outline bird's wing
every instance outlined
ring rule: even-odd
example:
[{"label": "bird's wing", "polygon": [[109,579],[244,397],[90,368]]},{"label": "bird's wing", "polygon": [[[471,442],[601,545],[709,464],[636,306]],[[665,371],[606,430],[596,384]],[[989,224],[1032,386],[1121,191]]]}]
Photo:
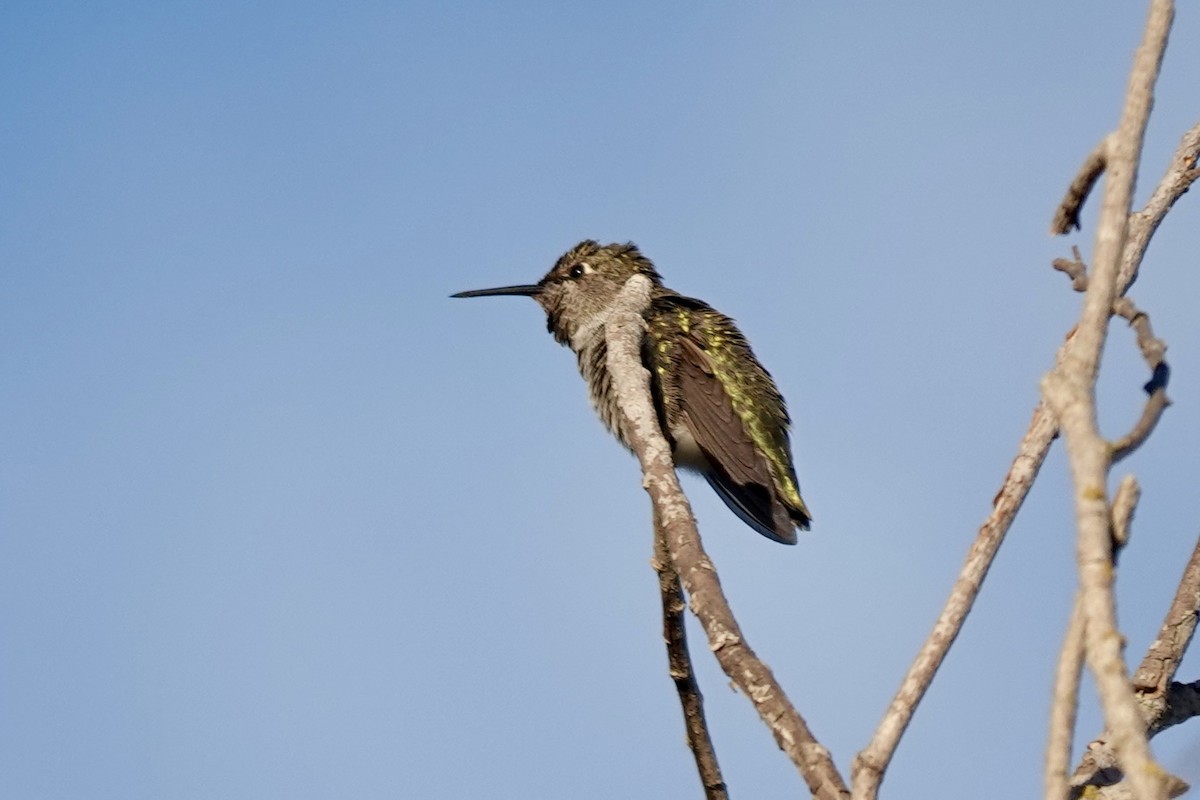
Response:
[{"label": "bird's wing", "polygon": [[709,462],[712,470],[706,477],[721,498],[742,520],[766,537],[785,543],[796,543],[794,524],[781,504],[776,500],[772,475],[767,460],[759,451],[701,345],[688,335],[680,338],[678,382],[683,401],[682,420]]},{"label": "bird's wing", "polygon": [[769,467],[759,452],[723,385],[715,373],[708,356],[697,342],[689,336],[681,336],[680,340],[678,381],[688,428],[699,446],[714,460],[719,463],[730,478],[740,484],[761,484],[769,486],[771,482]]}]

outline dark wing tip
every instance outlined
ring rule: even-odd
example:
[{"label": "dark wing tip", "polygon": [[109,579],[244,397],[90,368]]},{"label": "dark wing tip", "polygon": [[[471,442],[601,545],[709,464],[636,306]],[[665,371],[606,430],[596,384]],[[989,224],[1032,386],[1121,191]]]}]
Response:
[{"label": "dark wing tip", "polygon": [[795,527],[803,531],[807,531],[811,530],[812,517],[806,511],[789,508],[788,513]]},{"label": "dark wing tip", "polygon": [[786,545],[795,545],[798,541],[795,528],[798,523],[789,515],[789,511],[761,485],[738,485],[717,471],[705,472],[706,479],[722,500],[744,523],[768,539]]}]

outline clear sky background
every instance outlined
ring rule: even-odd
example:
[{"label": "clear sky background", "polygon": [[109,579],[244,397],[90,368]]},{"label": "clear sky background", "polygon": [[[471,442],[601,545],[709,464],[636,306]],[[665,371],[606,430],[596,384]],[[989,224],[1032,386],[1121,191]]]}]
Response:
[{"label": "clear sky background", "polygon": [[[452,291],[536,280],[579,239],[636,240],[675,289],[704,298],[738,320],[790,401],[799,474],[816,523],[796,548],[776,546],[741,524],[698,479],[686,479],[707,544],[747,635],[845,771],[866,742],[942,604],[1030,418],[1040,381],[1081,302],[1049,264],[1077,242],[1090,254],[1095,199],[1080,236],[1050,239],[1050,214],[1084,154],[1116,123],[1144,3],[1022,1],[990,4],[642,3],[6,3],[0,11],[0,745],[0,796],[23,799],[696,797],[700,794],[661,643],[647,499],[635,463],[594,420],[571,356],[546,335],[541,311],[527,299],[448,300]],[[1039,785],[1051,673],[1074,588],[1072,512],[1060,444],[1007,540],[976,609],[902,745],[883,788],[890,798],[1035,796]],[[1173,405],[1151,442],[1117,471],[1138,474],[1145,492],[1120,573],[1121,618],[1135,663],[1156,631],[1200,525],[1199,197],[1185,196],[1156,239],[1133,295],[1171,347]],[[744,698],[734,693],[692,629],[718,755],[735,798],[797,797],[804,787]],[[1183,131],[1199,119],[1200,13],[1185,3],[1166,59],[1138,199],[1144,199]],[[1123,325],[1115,325],[1102,383],[1103,429],[1116,437],[1137,417],[1147,374]],[[1155,740],[1166,767],[1200,781],[1200,721]],[[1084,742],[1101,726],[1089,689],[1079,731]],[[1200,678],[1194,653],[1179,678]]]}]

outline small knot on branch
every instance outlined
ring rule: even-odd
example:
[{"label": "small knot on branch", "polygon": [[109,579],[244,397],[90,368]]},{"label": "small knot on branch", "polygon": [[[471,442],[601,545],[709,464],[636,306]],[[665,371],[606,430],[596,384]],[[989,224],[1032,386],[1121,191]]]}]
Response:
[{"label": "small knot on branch", "polygon": [[1111,508],[1112,522],[1112,559],[1115,566],[1121,549],[1129,542],[1131,530],[1132,518],[1141,494],[1140,486],[1134,476],[1128,474],[1121,481],[1116,492]]},{"label": "small knot on branch", "polygon": [[1069,260],[1062,258],[1056,259],[1051,263],[1054,269],[1063,272],[1070,277],[1073,290],[1080,292],[1086,292],[1088,284],[1087,268],[1081,257],[1080,251],[1077,246],[1072,246],[1073,260]]},{"label": "small knot on branch", "polygon": [[1166,391],[1170,376],[1170,369],[1165,359],[1167,344],[1153,335],[1149,315],[1138,308],[1129,297],[1121,297],[1113,302],[1113,313],[1127,320],[1136,333],[1138,347],[1151,372],[1151,378],[1142,387],[1148,396],[1140,418],[1129,433],[1112,443],[1111,456],[1114,463],[1130,454],[1146,440],[1157,424],[1162,414],[1170,404]]}]

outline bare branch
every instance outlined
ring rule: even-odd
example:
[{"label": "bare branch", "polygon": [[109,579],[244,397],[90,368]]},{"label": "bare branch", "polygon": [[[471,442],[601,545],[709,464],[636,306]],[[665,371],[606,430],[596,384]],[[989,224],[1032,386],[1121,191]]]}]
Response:
[{"label": "bare branch", "polygon": [[[1039,404],[1000,489],[993,500],[993,509],[980,529],[946,603],[931,633],[919,652],[868,745],[856,756],[852,770],[853,795],[856,800],[871,800],[876,797],[885,771],[919,703],[959,632],[978,594],[983,581],[1001,543],[1035,479],[1057,432],[1057,423],[1045,404]],[[1069,337],[1059,355],[1068,350]]]},{"label": "bare branch", "polygon": [[1101,353],[1117,293],[1118,277],[1128,231],[1131,200],[1156,81],[1174,12],[1172,0],[1152,0],[1146,29],[1135,58],[1119,127],[1106,146],[1108,176],[1097,230],[1093,266],[1071,355],[1043,380],[1043,396],[1058,416],[1066,441],[1074,484],[1078,532],[1078,556],[1082,604],[1085,615],[1085,646],[1087,662],[1095,678],[1111,736],[1136,798],[1143,800],[1166,797],[1165,773],[1153,762],[1138,704],[1129,686],[1115,614],[1110,510],[1105,489],[1111,462],[1111,450],[1096,428],[1095,386]]},{"label": "bare branch", "polygon": [[[1133,685],[1144,700],[1140,705],[1147,718],[1147,731],[1149,736],[1200,713],[1200,682],[1189,684],[1172,683],[1171,679],[1195,628],[1196,609],[1200,608],[1200,546],[1198,542],[1159,636],[1133,677]],[[1144,208],[1130,215],[1128,236],[1118,277],[1118,295],[1123,295],[1136,280],[1150,240],[1170,209],[1200,176],[1196,161],[1200,155],[1200,122],[1184,134],[1164,174]],[[1097,796],[1109,799],[1129,796],[1129,792],[1116,790],[1122,777],[1108,732],[1091,743],[1072,780],[1071,799],[1078,798],[1089,788],[1098,789]],[[1166,376],[1158,370],[1145,389],[1151,394],[1160,386],[1165,388]],[[1168,792],[1173,798],[1181,793],[1180,781],[1168,780]],[[1114,459],[1133,451],[1114,451]],[[1143,419],[1152,412],[1149,401]],[[1131,436],[1145,425],[1140,421]],[[1125,438],[1115,444],[1123,448]]]},{"label": "bare branch", "polygon": [[1144,312],[1138,309],[1128,297],[1121,297],[1114,302],[1113,313],[1127,320],[1136,333],[1138,346],[1149,367],[1154,371],[1163,362],[1167,348],[1164,342],[1154,336],[1150,325],[1149,316]]},{"label": "bare branch", "polygon": [[672,564],[691,600],[692,611],[701,622],[716,658],[733,683],[748,697],[781,748],[796,765],[813,796],[825,800],[843,800],[849,793],[827,750],[815,738],[766,665],[755,654],[746,641],[723,594],[715,568],[704,551],[690,507],[678,483],[667,442],[663,438],[651,400],[648,375],[641,363],[640,347],[644,331],[643,314],[649,303],[651,284],[645,276],[635,275],[624,284],[605,323],[608,367],[631,445],[643,470],[643,483],[656,509]]},{"label": "bare branch", "polygon": [[1077,716],[1079,687],[1084,659],[1085,620],[1079,595],[1075,599],[1056,670],[1052,699],[1051,717],[1044,770],[1044,796],[1046,800],[1066,800],[1068,789],[1068,766],[1070,762],[1073,737]]},{"label": "bare branch", "polygon": [[1051,227],[1051,235],[1063,235],[1080,228],[1079,214],[1087,197],[1105,169],[1106,165],[1110,137],[1106,137],[1087,156],[1069,187],[1054,216]]},{"label": "bare branch", "polygon": [[[1200,714],[1200,680],[1194,684],[1173,683],[1173,677],[1193,636],[1200,613],[1200,539],[1198,539],[1159,632],[1133,677],[1133,685],[1139,696],[1139,705],[1147,735],[1153,736],[1165,729]],[[1081,797],[1087,789],[1095,787],[1101,796],[1113,800],[1122,795],[1113,788],[1121,784],[1124,775],[1119,766],[1110,735],[1107,731],[1090,744],[1071,781],[1071,800]],[[1186,785],[1177,778],[1168,778],[1168,791],[1171,797],[1177,796]]]},{"label": "bare branch", "polygon": [[1200,539],[1198,539],[1157,637],[1133,677],[1134,688],[1145,695],[1163,697],[1195,632],[1200,606]]},{"label": "bare branch", "polygon": [[1126,457],[1142,445],[1154,429],[1166,408],[1170,405],[1170,399],[1166,396],[1165,383],[1157,383],[1153,380],[1146,387],[1155,386],[1143,408],[1142,414],[1130,432],[1112,444],[1112,459],[1114,463]]},{"label": "bare branch", "polygon": [[[1046,756],[1044,791],[1045,800],[1066,800],[1070,788],[1067,773],[1076,721],[1081,674],[1084,661],[1086,622],[1081,596],[1076,594],[1056,671]],[[1134,476],[1126,476],[1121,483],[1113,503],[1113,541],[1114,552],[1125,545],[1129,539],[1133,514],[1140,496],[1141,490]]]},{"label": "bare branch", "polygon": [[[857,800],[871,800],[876,797],[885,771],[919,703],[959,632],[1004,538],[1032,485],[1059,430],[1055,415],[1043,400],[1036,406],[1029,426],[1021,441],[1016,455],[993,501],[993,509],[980,528],[944,607],[869,743],[856,757],[852,770],[853,797]],[[1075,345],[1075,329],[1071,329],[1056,354],[1056,367],[1064,363]],[[1128,287],[1121,283],[1120,291]]]},{"label": "bare branch", "polygon": [[[1169,210],[1200,176],[1198,157],[1200,153],[1200,122],[1184,134],[1158,187],[1143,210],[1134,214],[1130,221],[1129,238],[1134,247],[1127,249],[1121,272],[1120,283],[1127,288],[1136,281],[1136,272],[1151,238]],[[1103,160],[1107,138],[1089,154],[1056,213],[1051,228],[1052,234],[1062,235],[1070,232],[1072,227],[1079,228],[1078,212],[1096,180],[1103,171]],[[1080,192],[1081,179],[1097,166],[1096,159],[1101,161],[1099,168],[1084,191]],[[1067,203],[1073,194],[1080,194],[1077,208],[1071,213]]]},{"label": "bare branch", "polygon": [[723,778],[709,732],[704,711],[702,694],[696,681],[687,644],[685,622],[683,614],[686,606],[679,578],[672,565],[663,529],[655,512],[655,556],[652,564],[658,575],[663,615],[663,635],[667,648],[669,673],[676,687],[684,717],[688,745],[693,754],[700,779],[704,788],[706,800],[728,800],[728,791]]},{"label": "bare branch", "polygon": [[1131,532],[1132,518],[1141,494],[1141,489],[1135,477],[1127,474],[1122,480],[1118,488],[1112,504],[1112,537],[1114,557],[1114,563],[1116,559],[1116,553],[1128,543]]},{"label": "bare branch", "polygon": [[1136,280],[1145,252],[1154,233],[1174,204],[1200,176],[1197,161],[1200,156],[1200,122],[1184,134],[1162,178],[1143,210],[1130,215],[1128,238],[1117,282],[1122,289],[1117,294],[1124,294]]}]

